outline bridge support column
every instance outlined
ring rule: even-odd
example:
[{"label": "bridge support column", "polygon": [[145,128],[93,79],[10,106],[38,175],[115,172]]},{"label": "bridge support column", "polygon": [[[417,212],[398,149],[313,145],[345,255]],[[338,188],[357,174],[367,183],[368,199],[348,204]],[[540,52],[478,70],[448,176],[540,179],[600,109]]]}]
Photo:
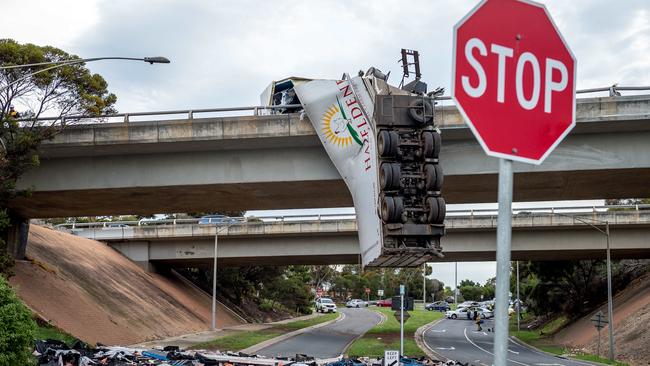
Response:
[{"label": "bridge support column", "polygon": [[10,214],[10,224],[9,226],[2,235],[6,245],[6,249],[13,258],[19,260],[25,259],[29,229],[29,219],[13,215]]},{"label": "bridge support column", "polygon": [[124,242],[120,243],[110,243],[109,245],[113,248],[132,261],[137,265],[143,269],[148,272],[156,272],[155,267],[149,260],[149,242]]}]

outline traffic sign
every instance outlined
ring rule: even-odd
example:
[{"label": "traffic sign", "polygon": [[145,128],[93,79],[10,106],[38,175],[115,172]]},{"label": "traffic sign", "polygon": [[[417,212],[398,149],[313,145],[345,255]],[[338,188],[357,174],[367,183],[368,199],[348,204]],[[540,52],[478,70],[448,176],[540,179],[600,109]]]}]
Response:
[{"label": "traffic sign", "polygon": [[608,321],[606,317],[602,312],[603,311],[600,311],[597,313],[590,319],[592,323],[597,329],[599,331],[603,328],[608,324]]},{"label": "traffic sign", "polygon": [[576,61],[574,56],[544,6],[527,0],[484,0],[454,26],[453,54],[451,94],[465,120],[487,154],[492,156],[529,163],[540,164],[571,130],[575,124],[575,91]]},{"label": "traffic sign", "polygon": [[371,290],[370,288],[365,288],[365,292],[366,294],[370,294]]},{"label": "traffic sign", "polygon": [[[407,312],[409,311],[404,310],[403,312],[404,322],[408,322],[406,321],[410,318],[410,314]],[[400,310],[396,310],[394,314],[395,317],[398,322],[400,322],[400,315],[401,311]]]},{"label": "traffic sign", "polygon": [[384,366],[397,366],[399,362],[399,351],[395,350],[385,350],[384,357]]},{"label": "traffic sign", "polygon": [[378,296],[380,296],[380,297],[384,296],[384,290],[382,289],[378,289]]}]

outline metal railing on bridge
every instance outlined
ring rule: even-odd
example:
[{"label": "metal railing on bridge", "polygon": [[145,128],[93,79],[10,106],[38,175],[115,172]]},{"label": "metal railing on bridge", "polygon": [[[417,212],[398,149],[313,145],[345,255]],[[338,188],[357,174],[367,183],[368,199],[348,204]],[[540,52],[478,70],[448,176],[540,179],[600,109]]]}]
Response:
[{"label": "metal railing on bridge", "polygon": [[[638,217],[647,215],[650,221],[650,204],[640,204],[636,205],[611,205],[589,206],[555,207],[525,207],[513,209],[513,222],[522,227],[527,223],[536,227],[536,223],[565,224],[580,225],[582,221],[570,218],[574,217],[580,219],[589,218],[603,222],[608,221],[611,225],[622,224],[628,224],[632,218],[638,222]],[[191,225],[212,226],[227,226],[306,222],[311,223],[343,221],[354,221],[357,217],[353,214],[300,214],[298,215],[279,215],[247,216],[240,218],[238,222],[229,222],[225,220],[221,222],[214,222],[200,218],[155,219],[147,218],[136,221],[104,221],[80,223],[75,222],[56,225],[57,228],[78,229],[88,228],[113,229],[132,227]],[[478,209],[456,209],[448,210],[445,224],[450,228],[454,228],[454,222],[482,223],[480,227],[495,227],[498,212],[497,208],[482,208]],[[467,227],[466,223],[461,227]]]},{"label": "metal railing on bridge", "polygon": [[[257,116],[262,112],[272,113],[283,110],[291,109],[295,110],[303,108],[301,104],[294,104],[290,105],[262,106],[227,107],[223,108],[212,108],[196,109],[174,110],[143,112],[119,113],[101,116],[75,115],[67,116],[63,118],[59,117],[41,117],[36,119],[43,121],[55,121],[60,120],[67,123],[74,121],[76,123],[82,120],[90,120],[90,123],[101,121],[130,123],[134,117],[168,116],[181,115],[186,115],[181,119],[193,119],[195,114],[218,114],[226,112],[252,112],[252,116]],[[614,85],[606,87],[577,90],[575,94],[606,93],[611,97],[621,96],[621,91],[650,91],[650,86],[620,86]],[[436,101],[451,101],[451,96],[436,96],[434,97],[424,97]],[[153,119],[144,119],[141,121],[150,121]],[[29,118],[24,121],[31,121]],[[159,118],[154,120],[160,120]]]}]

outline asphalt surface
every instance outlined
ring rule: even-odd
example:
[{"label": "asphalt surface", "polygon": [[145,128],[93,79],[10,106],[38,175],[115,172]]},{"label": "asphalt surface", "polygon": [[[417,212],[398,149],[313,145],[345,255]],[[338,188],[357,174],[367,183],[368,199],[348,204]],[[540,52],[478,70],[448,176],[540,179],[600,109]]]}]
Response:
[{"label": "asphalt surface", "polygon": [[[493,330],[494,320],[486,320],[482,325],[483,331],[478,332],[475,322],[465,319],[444,319],[424,333],[424,339],[429,348],[447,358],[472,365],[483,366],[493,365],[493,340],[494,333],[487,329]],[[594,366],[587,362],[571,360],[547,354],[521,345],[510,339],[508,351],[508,365],[513,366]]]},{"label": "asphalt surface", "polygon": [[342,354],[347,345],[357,337],[362,335],[375,325],[380,321],[380,316],[375,312],[362,308],[356,308],[348,309],[339,307],[338,311],[344,314],[344,318],[337,321],[331,324],[307,331],[301,334],[262,349],[255,353],[270,357],[278,356],[282,357],[293,356],[297,354],[304,354],[318,358],[329,358],[336,357]]}]

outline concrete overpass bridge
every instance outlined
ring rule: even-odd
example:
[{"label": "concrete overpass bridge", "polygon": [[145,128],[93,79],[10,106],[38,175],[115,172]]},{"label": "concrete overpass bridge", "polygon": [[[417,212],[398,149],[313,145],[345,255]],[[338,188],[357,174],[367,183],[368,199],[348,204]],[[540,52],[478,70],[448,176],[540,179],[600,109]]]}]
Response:
[{"label": "concrete overpass bridge", "polygon": [[[134,114],[124,115],[124,121],[119,123],[85,124],[72,127],[42,146],[41,166],[25,174],[18,184],[18,188],[33,188],[33,194],[13,201],[10,209],[23,218],[119,214],[141,214],[230,210],[338,207],[353,205],[349,192],[325,153],[309,121],[296,114],[283,115],[193,118],[196,113],[222,110],[150,112],[138,115],[155,115],[153,120],[133,122]],[[577,126],[541,167],[515,163],[514,201],[521,201],[650,197],[650,95],[577,99]],[[454,106],[436,107],[436,118],[443,137],[441,160],[447,176],[443,190],[448,203],[496,202],[497,188],[497,159],[487,158]],[[165,120],[179,113],[186,113],[182,119]]]},{"label": "concrete overpass bridge", "polygon": [[[78,235],[106,242],[111,246],[142,266],[156,265],[191,266],[211,265],[213,259],[215,232],[219,229],[218,246],[219,265],[358,264],[359,252],[356,222],[352,216],[328,215],[317,217],[267,217],[228,226],[200,225],[197,220],[164,220],[139,226],[137,222],[76,224],[72,231]],[[650,258],[650,207],[621,211],[605,211],[601,208],[587,212],[547,209],[518,209],[513,217],[512,260],[546,260],[597,259],[605,257],[606,237],[599,231],[584,223],[592,223],[603,228],[605,220],[609,223],[611,252],[614,258]],[[443,241],[445,257],[442,261],[484,261],[495,260],[496,242],[496,211],[480,210],[473,212],[450,212],[446,222],[448,232]]]}]

